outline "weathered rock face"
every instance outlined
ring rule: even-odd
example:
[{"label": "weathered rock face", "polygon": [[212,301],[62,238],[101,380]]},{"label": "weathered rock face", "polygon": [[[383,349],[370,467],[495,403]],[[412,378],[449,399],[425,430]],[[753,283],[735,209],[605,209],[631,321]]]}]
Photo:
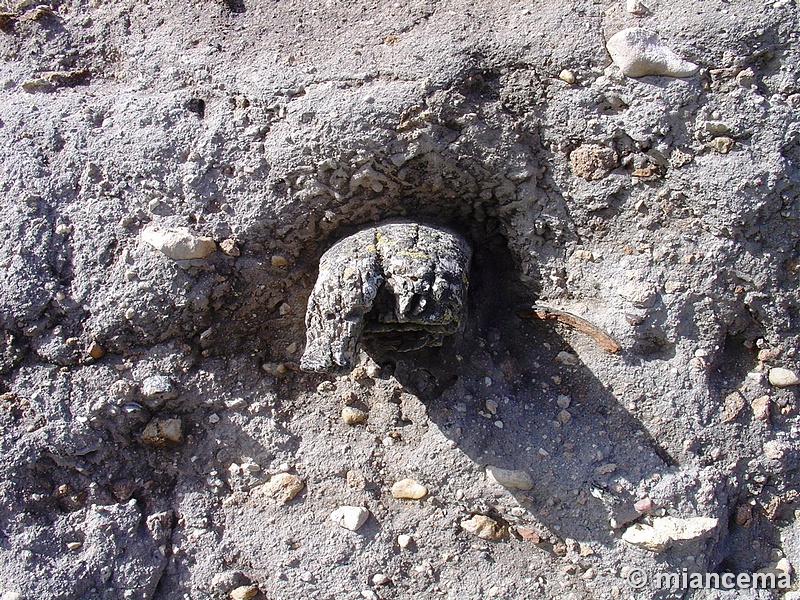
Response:
[{"label": "weathered rock face", "polygon": [[369,228],[339,241],[321,257],[318,277],[309,301],[306,315],[307,343],[300,365],[304,370],[329,373],[346,372],[352,369],[364,335],[400,334],[401,350],[417,349],[424,346],[439,344],[443,336],[455,333],[462,324],[467,295],[471,249],[464,239],[448,231],[414,223],[398,223]]}]

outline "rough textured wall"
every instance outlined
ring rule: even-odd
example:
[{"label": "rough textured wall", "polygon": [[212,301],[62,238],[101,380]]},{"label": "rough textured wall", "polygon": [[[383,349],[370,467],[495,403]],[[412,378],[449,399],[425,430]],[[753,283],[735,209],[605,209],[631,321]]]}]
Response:
[{"label": "rough textured wall", "polygon": [[[13,598],[218,598],[259,593],[266,598],[545,597],[610,598],[631,596],[630,569],[752,572],[786,558],[800,566],[797,526],[797,398],[798,336],[800,65],[797,1],[395,2],[133,1],[39,3],[21,0],[0,10],[0,424],[0,591]],[[338,240],[368,225],[399,217],[457,230],[474,247],[467,328],[438,348],[398,354],[376,343],[350,376],[335,378],[298,372],[305,336],[303,318],[322,254]],[[626,27],[646,27],[699,71],[687,77],[626,77],[608,56],[605,41]],[[627,527],[657,525],[661,516],[719,519],[712,529],[653,553],[621,538]],[[623,350],[611,355],[573,327],[519,317],[535,302],[571,312],[616,339]],[[408,477],[425,486],[424,500],[395,498],[391,485]],[[368,519],[354,532],[342,526],[340,506],[366,508]],[[641,597],[684,597],[647,584]],[[692,598],[721,597],[691,590]]]}]

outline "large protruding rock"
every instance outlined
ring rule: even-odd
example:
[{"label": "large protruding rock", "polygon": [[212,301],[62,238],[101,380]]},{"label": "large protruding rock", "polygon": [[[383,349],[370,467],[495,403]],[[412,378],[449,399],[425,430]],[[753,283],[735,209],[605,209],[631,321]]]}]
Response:
[{"label": "large protruding rock", "polygon": [[398,350],[409,350],[441,343],[443,336],[455,333],[461,325],[467,294],[471,248],[463,238],[446,230],[413,223],[394,223],[366,229],[338,242],[322,256],[318,278],[308,303],[306,316],[307,342],[300,366],[306,371],[334,373],[348,372],[353,368],[364,334],[386,335],[398,343]]},{"label": "large protruding rock", "polygon": [[696,73],[699,69],[698,65],[683,59],[661,41],[657,33],[644,28],[627,28],[613,35],[607,42],[607,49],[613,61],[621,70],[624,75],[634,78],[650,75],[674,77],[688,77]]}]

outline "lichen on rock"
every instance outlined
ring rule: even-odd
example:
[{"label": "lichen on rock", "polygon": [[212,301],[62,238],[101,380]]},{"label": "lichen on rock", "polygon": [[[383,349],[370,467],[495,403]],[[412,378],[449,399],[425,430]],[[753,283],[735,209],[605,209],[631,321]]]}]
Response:
[{"label": "lichen on rock", "polygon": [[348,372],[353,368],[364,335],[385,335],[398,344],[398,351],[440,344],[443,337],[454,333],[461,328],[466,300],[471,249],[464,239],[449,231],[415,223],[393,223],[365,229],[338,242],[322,256],[318,278],[309,300],[306,316],[307,342],[300,366],[306,371],[331,373]]}]

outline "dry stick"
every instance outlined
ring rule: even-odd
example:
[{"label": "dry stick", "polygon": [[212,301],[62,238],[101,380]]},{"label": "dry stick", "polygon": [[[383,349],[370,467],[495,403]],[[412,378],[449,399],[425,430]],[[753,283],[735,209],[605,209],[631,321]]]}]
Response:
[{"label": "dry stick", "polygon": [[583,318],[568,312],[558,309],[541,305],[533,305],[531,309],[525,309],[518,312],[518,316],[522,318],[538,318],[542,320],[555,320],[571,327],[588,335],[594,339],[602,348],[611,353],[618,353],[621,349],[621,345],[603,330]]}]

